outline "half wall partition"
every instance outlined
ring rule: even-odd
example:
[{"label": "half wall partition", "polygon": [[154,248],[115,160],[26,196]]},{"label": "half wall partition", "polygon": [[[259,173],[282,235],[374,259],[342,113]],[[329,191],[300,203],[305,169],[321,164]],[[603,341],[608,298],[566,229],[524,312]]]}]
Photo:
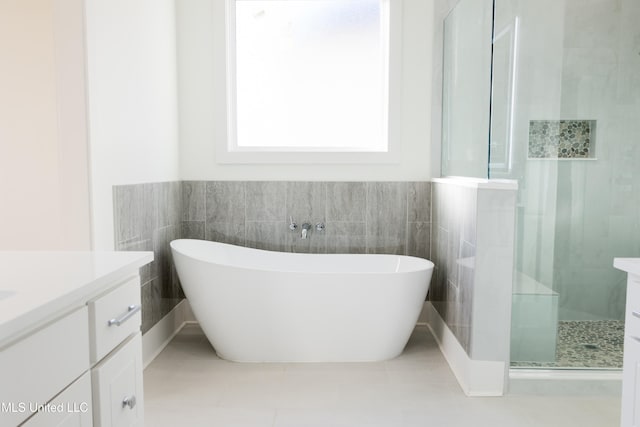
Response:
[{"label": "half wall partition", "polygon": [[640,160],[640,86],[640,3],[633,0],[461,0],[445,20],[442,175],[514,180],[518,182],[511,332],[511,366],[517,368],[620,369],[622,362],[622,339],[625,287],[624,274],[612,268],[614,257],[640,257],[640,170],[636,166]]}]

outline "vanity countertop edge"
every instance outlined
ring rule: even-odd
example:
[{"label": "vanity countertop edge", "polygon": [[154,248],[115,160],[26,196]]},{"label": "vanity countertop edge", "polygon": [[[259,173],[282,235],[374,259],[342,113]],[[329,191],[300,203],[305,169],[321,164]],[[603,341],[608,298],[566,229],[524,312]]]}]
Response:
[{"label": "vanity countertop edge", "polygon": [[153,261],[153,252],[148,251],[108,252],[89,251],[75,252],[57,251],[53,252],[9,251],[0,251],[0,350],[24,335],[48,322],[85,305],[88,300],[104,292],[112,285],[133,275],[137,275],[139,268]]},{"label": "vanity countertop edge", "polygon": [[617,269],[624,271],[630,274],[640,276],[640,258],[614,258],[613,266]]}]

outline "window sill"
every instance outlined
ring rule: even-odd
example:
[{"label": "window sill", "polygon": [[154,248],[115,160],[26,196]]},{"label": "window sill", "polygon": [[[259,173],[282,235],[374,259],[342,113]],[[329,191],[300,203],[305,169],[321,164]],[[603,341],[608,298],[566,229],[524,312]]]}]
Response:
[{"label": "window sill", "polygon": [[216,162],[220,164],[395,164],[400,163],[400,155],[399,151],[395,150],[384,152],[373,152],[369,151],[357,152],[351,151],[347,152],[333,151],[298,152],[288,151],[238,151],[218,150],[216,158]]}]

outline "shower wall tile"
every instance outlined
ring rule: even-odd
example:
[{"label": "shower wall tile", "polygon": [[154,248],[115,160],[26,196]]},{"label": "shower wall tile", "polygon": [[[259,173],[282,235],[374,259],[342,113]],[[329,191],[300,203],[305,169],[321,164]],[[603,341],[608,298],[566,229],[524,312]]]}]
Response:
[{"label": "shower wall tile", "polygon": [[350,222],[365,221],[366,195],[366,183],[362,182],[326,182],[327,194],[326,193],[327,200],[326,221],[345,221]]},{"label": "shower wall tile", "polygon": [[251,181],[245,183],[246,193],[246,221],[283,221],[285,218],[285,208],[286,182]]},{"label": "shower wall tile", "polygon": [[183,181],[182,184],[182,221],[206,221],[206,183],[202,181]]},{"label": "shower wall tile", "polygon": [[366,235],[367,253],[379,253],[402,254],[406,253],[407,183],[403,182],[371,182],[366,184],[367,194],[366,219]]}]

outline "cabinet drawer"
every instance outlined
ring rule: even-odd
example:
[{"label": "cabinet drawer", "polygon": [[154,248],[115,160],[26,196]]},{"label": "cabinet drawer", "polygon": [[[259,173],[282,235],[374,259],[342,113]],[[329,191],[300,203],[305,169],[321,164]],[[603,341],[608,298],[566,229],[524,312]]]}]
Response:
[{"label": "cabinet drawer", "polygon": [[131,334],[139,330],[141,322],[141,314],[139,277],[132,278],[108,293],[88,303],[91,334],[91,345],[90,350],[91,362],[95,363],[99,361]]},{"label": "cabinet drawer", "polygon": [[624,343],[623,381],[622,400],[621,426],[627,427],[640,426],[640,342],[626,335]]},{"label": "cabinet drawer", "polygon": [[92,369],[93,402],[94,410],[94,427],[128,427],[144,425],[143,381],[142,376],[143,372],[141,342],[141,335],[139,332]]},{"label": "cabinet drawer", "polygon": [[91,427],[93,418],[92,411],[91,380],[89,371],[83,375],[47,405],[43,406],[41,410],[24,424],[20,427]]},{"label": "cabinet drawer", "polygon": [[11,346],[0,351],[0,401],[4,406],[0,416],[0,426],[15,426],[33,414],[29,403],[44,404],[89,369],[89,338],[87,316],[87,308],[84,307],[60,319],[19,341]]}]

